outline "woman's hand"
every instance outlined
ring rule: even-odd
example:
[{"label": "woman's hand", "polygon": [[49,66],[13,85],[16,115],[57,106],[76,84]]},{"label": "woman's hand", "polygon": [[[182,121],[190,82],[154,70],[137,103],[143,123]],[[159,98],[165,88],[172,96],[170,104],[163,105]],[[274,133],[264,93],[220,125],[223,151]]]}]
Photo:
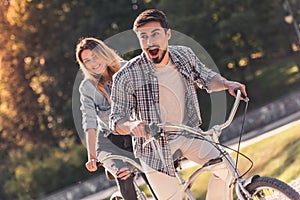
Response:
[{"label": "woman's hand", "polygon": [[97,159],[92,158],[94,159],[89,159],[86,163],[85,165],[88,171],[93,172],[94,172],[98,169],[97,164]]},{"label": "woman's hand", "polygon": [[116,174],[119,179],[124,180],[125,180],[130,177],[131,173],[132,172],[128,169],[130,168],[122,168],[118,170]]}]

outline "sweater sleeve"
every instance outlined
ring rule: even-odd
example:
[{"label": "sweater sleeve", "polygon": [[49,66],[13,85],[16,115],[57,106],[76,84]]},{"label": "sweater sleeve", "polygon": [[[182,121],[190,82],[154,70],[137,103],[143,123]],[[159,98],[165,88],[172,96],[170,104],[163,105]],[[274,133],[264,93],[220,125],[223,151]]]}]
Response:
[{"label": "sweater sleeve", "polygon": [[96,129],[97,127],[97,114],[95,104],[92,96],[95,92],[92,91],[92,87],[89,87],[88,83],[85,81],[83,81],[79,88],[80,97],[81,107],[80,107],[82,115],[82,126],[84,131],[87,131],[87,129],[92,128]]}]

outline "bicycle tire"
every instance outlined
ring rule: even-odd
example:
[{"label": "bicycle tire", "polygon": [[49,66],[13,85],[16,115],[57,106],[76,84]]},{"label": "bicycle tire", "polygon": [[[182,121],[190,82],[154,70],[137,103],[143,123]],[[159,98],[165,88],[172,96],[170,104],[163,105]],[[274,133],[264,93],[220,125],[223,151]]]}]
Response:
[{"label": "bicycle tire", "polygon": [[247,191],[251,194],[251,199],[255,200],[259,200],[263,199],[268,200],[300,200],[300,196],[299,193],[290,186],[287,184],[277,179],[268,177],[259,177],[255,179],[250,183],[250,184],[246,186]]},{"label": "bicycle tire", "polygon": [[119,191],[114,192],[111,196],[110,199],[111,200],[124,200],[124,199]]}]

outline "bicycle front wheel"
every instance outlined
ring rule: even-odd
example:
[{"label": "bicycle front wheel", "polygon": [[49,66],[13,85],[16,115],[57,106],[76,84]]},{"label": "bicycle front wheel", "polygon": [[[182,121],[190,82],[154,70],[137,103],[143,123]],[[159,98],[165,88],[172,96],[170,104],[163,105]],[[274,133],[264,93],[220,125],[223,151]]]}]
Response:
[{"label": "bicycle front wheel", "polygon": [[253,200],[300,200],[300,196],[298,192],[295,191],[292,187],[285,183],[277,179],[268,177],[259,177],[255,179],[254,178],[253,182],[246,186],[247,191],[250,193]]}]

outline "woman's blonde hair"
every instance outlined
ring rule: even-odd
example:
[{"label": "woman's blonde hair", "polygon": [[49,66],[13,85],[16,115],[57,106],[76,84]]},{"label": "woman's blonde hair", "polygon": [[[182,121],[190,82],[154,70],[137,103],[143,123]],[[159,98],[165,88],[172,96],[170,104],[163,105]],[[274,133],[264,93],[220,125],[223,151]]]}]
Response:
[{"label": "woman's blonde hair", "polygon": [[111,105],[111,101],[109,95],[105,89],[104,82],[104,81],[100,74],[100,78],[101,79],[97,78],[97,74],[95,74],[87,69],[84,64],[82,58],[82,52],[87,49],[92,50],[95,56],[100,59],[104,60],[107,63],[109,63],[107,67],[108,72],[110,76],[111,76],[117,72],[120,68],[120,62],[122,59],[115,51],[110,48],[102,41],[98,39],[94,38],[82,38],[76,47],[76,59],[84,75],[84,77],[90,80],[95,84],[97,89],[105,96]]}]

